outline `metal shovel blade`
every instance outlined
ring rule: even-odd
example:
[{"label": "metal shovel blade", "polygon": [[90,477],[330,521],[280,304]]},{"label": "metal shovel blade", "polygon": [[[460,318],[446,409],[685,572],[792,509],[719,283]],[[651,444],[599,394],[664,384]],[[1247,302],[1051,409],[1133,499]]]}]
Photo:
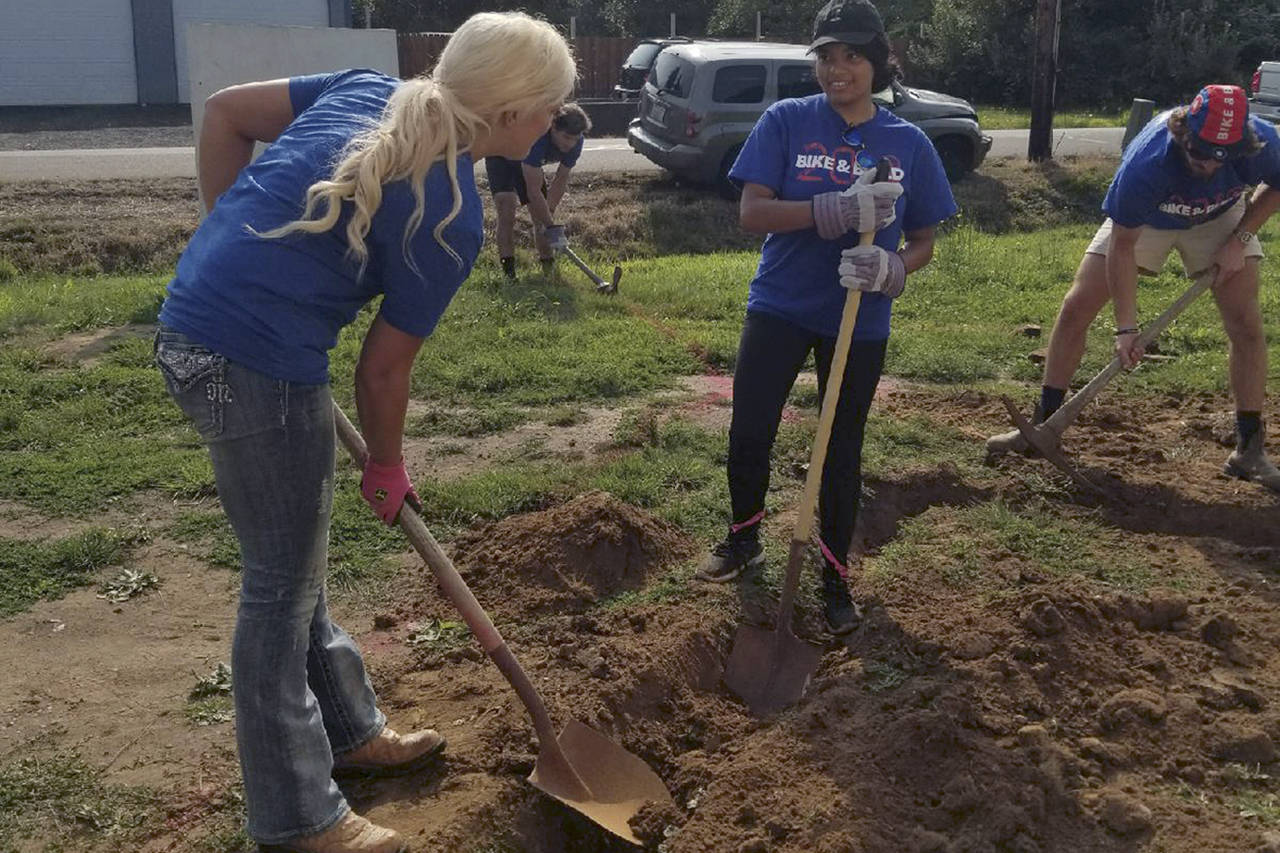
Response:
[{"label": "metal shovel blade", "polygon": [[[528,781],[540,790],[559,800],[614,834],[636,845],[643,843],[631,830],[629,822],[648,801],[674,806],[674,801],[659,777],[638,757],[584,724],[571,719],[557,740],[560,750],[542,750]],[[589,798],[584,799],[578,779],[589,788]]]},{"label": "metal shovel blade", "polygon": [[822,657],[822,650],[796,637],[789,628],[774,630],[750,626],[739,626],[724,674],[724,681],[731,691],[741,698],[754,716],[765,716],[792,704],[801,698]]}]

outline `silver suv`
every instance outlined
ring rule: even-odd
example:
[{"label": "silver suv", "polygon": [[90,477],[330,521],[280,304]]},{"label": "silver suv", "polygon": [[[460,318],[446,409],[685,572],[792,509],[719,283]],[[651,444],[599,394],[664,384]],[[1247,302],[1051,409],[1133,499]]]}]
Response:
[{"label": "silver suv", "polygon": [[[629,126],[627,137],[631,147],[658,165],[694,182],[718,185],[727,194],[737,193],[727,176],[742,145],[764,110],[777,100],[819,93],[812,60],[805,45],[751,42],[694,42],[667,47],[659,53],[641,92],[638,115]],[[921,127],[935,145],[949,176],[954,180],[980,165],[991,145],[991,138],[981,133],[973,106],[961,99],[895,84],[875,97],[898,116]]]},{"label": "silver suv", "polygon": [[1280,62],[1268,61],[1261,63],[1255,72],[1251,84],[1250,113],[1254,115],[1280,125]]}]

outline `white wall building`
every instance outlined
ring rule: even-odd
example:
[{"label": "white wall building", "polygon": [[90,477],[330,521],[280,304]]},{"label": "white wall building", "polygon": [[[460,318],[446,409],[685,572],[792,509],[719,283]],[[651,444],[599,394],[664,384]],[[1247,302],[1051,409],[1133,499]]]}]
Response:
[{"label": "white wall building", "polygon": [[36,4],[0,0],[0,106],[116,104],[169,104],[190,102],[187,74],[187,26],[196,23],[218,23],[324,27],[351,27],[351,0],[40,0]]}]

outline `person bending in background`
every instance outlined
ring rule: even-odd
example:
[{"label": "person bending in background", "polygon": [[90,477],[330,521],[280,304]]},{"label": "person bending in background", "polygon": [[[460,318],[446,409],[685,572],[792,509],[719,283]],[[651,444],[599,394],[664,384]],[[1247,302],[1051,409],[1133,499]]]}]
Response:
[{"label": "person bending in background", "polygon": [[[555,251],[568,246],[563,226],[554,224],[554,216],[569,186],[571,174],[582,153],[585,136],[593,126],[585,111],[577,103],[567,103],[560,109],[549,131],[535,143],[526,157],[521,160],[498,157],[486,157],[485,167],[496,210],[496,240],[503,273],[510,279],[516,279],[515,244],[515,220],[518,207],[527,205],[532,219],[538,260],[545,275],[553,268]],[[549,183],[545,180],[544,165],[557,163],[555,174]]]}]

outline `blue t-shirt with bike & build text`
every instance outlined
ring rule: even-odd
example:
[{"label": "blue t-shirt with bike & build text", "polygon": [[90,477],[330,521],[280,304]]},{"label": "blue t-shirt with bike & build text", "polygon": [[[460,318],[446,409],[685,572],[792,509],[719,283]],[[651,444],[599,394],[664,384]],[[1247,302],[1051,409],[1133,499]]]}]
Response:
[{"label": "blue t-shirt with bike & build text", "polygon": [[[852,129],[831,106],[825,94],[782,100],[769,107],[755,126],[731,170],[730,177],[740,183],[765,185],[781,200],[807,200],[820,193],[845,189],[866,170],[874,170],[882,156],[892,164],[889,179],[901,183],[904,191],[896,204],[896,220],[876,235],[875,244],[890,252],[899,249],[903,233],[931,227],[954,215],[957,208],[943,167],[931,142],[920,129],[878,106],[874,117]],[[765,240],[757,271],[750,285],[747,309],[778,315],[810,331],[832,338],[837,334],[847,291],[838,282],[842,250],[858,244],[859,235],[851,232],[838,240],[823,240],[814,228],[786,233],[770,233]],[[865,293],[862,298],[854,334],[855,340],[883,340],[889,336],[892,300],[876,293]]]},{"label": "blue t-shirt with bike & build text", "polygon": [[475,261],[483,240],[482,209],[469,156],[458,157],[457,177],[462,197],[461,211],[442,232],[443,239],[461,258],[460,265],[437,241],[432,231],[453,205],[453,190],[443,162],[436,163],[426,175],[424,218],[406,247],[404,226],[415,208],[414,194],[405,179],[387,184],[365,240],[369,255],[364,273],[349,255],[345,232],[350,209],[325,234],[296,233],[270,240],[249,231],[265,232],[301,217],[307,188],[331,175],[349,140],[378,121],[400,80],[374,71],[354,70],[292,78],[288,85],[295,119],[254,163],[244,168],[193,236],[181,258],[159,320],[231,360],[274,378],[308,384],[328,382],[328,355],[340,332],[370,300],[382,295],[380,314],[391,326],[416,337],[429,336]]},{"label": "blue t-shirt with bike & build text", "polygon": [[1229,210],[1251,186],[1261,183],[1280,188],[1280,135],[1271,123],[1255,118],[1250,118],[1250,126],[1265,145],[1262,150],[1251,156],[1227,160],[1207,179],[1194,176],[1190,173],[1179,145],[1167,128],[1168,111],[1153,118],[1129,144],[1102,204],[1103,211],[1117,224],[1132,228],[1147,226],[1163,230],[1183,230],[1211,220]]}]

